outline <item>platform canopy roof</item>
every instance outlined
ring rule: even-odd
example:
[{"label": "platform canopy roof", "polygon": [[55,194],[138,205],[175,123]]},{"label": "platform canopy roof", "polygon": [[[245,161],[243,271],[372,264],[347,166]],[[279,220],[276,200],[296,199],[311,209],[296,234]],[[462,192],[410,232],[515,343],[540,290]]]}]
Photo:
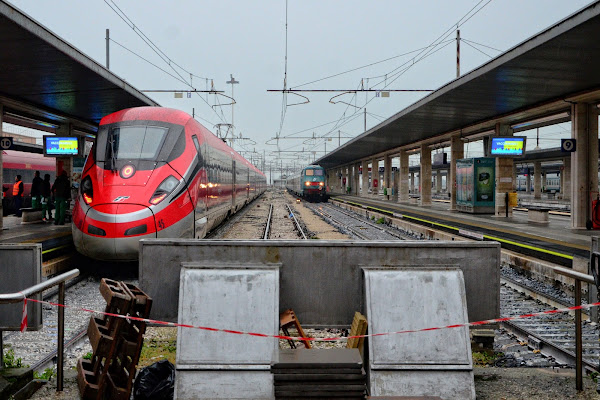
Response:
[{"label": "platform canopy roof", "polygon": [[327,168],[343,165],[397,148],[431,139],[443,142],[445,134],[475,126],[483,130],[493,128],[493,124],[485,126],[486,121],[492,123],[502,118],[510,123],[544,112],[570,110],[570,97],[593,91],[595,97],[588,97],[586,101],[599,101],[600,75],[600,1],[596,1],[552,26],[514,47],[476,69],[452,81],[318,160],[314,163]]},{"label": "platform canopy roof", "polygon": [[60,123],[73,120],[95,127],[103,116],[124,108],[158,104],[107,69],[7,2],[0,0],[0,101],[5,107],[5,121],[17,123],[21,121],[28,127],[27,121],[39,118],[45,121]]}]

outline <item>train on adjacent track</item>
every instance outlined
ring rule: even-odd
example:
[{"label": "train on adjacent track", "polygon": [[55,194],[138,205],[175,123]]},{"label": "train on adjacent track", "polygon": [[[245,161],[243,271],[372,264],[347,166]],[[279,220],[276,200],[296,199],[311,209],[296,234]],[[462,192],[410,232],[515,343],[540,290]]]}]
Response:
[{"label": "train on adjacent track", "polygon": [[96,141],[84,165],[79,194],[75,200],[72,229],[75,246],[80,253],[96,259],[118,261],[129,261],[138,259],[139,240],[147,238],[202,238],[223,220],[240,209],[266,190],[266,179],[265,175],[187,113],[173,109],[157,107],[139,107],[124,110],[105,116],[100,123]]},{"label": "train on adjacent track", "polygon": [[290,177],[286,179],[286,186],[287,190],[299,196],[308,200],[327,201],[328,197],[328,194],[326,178],[326,172],[324,168],[318,165],[309,165],[301,170],[299,174]]},{"label": "train on adjacent track", "polygon": [[24,190],[22,207],[31,207],[31,197],[30,193],[35,171],[40,171],[41,179],[46,174],[50,174],[51,183],[55,180],[56,162],[54,157],[45,157],[41,154],[9,150],[2,150],[3,177],[2,194],[2,207],[4,216],[14,213],[16,210],[14,206],[12,191],[16,176],[21,175]]},{"label": "train on adjacent track", "polygon": [[[560,177],[555,174],[547,174],[542,180],[542,192],[556,192],[560,191]],[[527,180],[526,176],[519,175],[516,179],[516,191],[526,191],[527,187]],[[532,176],[530,179],[530,191],[533,192],[534,190],[534,179]]]}]

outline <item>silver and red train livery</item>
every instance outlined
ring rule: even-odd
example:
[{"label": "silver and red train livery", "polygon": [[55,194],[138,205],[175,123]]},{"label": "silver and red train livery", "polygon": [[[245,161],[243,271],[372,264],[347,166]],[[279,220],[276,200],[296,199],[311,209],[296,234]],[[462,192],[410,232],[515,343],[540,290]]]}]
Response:
[{"label": "silver and red train livery", "polygon": [[96,141],[85,163],[79,193],[74,205],[72,231],[76,249],[84,255],[103,260],[134,260],[138,258],[139,240],[146,238],[201,238],[230,214],[234,213],[266,189],[266,179],[264,174],[185,112],[162,107],[140,107],[123,110],[109,115],[101,120]]}]

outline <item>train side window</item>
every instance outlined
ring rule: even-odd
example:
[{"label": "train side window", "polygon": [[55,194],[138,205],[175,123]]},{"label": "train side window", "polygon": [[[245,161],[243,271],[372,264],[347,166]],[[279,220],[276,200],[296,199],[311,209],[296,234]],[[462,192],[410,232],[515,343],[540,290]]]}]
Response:
[{"label": "train side window", "polygon": [[194,143],[194,145],[197,151],[200,152],[200,145],[198,139],[196,135],[192,135],[192,139]]}]

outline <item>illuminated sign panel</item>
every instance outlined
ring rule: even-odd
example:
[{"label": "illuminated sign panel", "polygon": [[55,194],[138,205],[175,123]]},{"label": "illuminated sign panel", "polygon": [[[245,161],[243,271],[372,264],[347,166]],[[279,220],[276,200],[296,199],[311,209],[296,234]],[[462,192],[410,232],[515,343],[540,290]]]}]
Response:
[{"label": "illuminated sign panel", "polygon": [[79,141],[79,137],[70,137],[48,136],[44,136],[44,155],[56,157],[57,156],[75,156],[79,155],[80,150]]},{"label": "illuminated sign panel", "polygon": [[516,136],[512,137],[491,137],[491,143],[490,156],[523,156],[525,152],[526,137],[519,137]]}]

